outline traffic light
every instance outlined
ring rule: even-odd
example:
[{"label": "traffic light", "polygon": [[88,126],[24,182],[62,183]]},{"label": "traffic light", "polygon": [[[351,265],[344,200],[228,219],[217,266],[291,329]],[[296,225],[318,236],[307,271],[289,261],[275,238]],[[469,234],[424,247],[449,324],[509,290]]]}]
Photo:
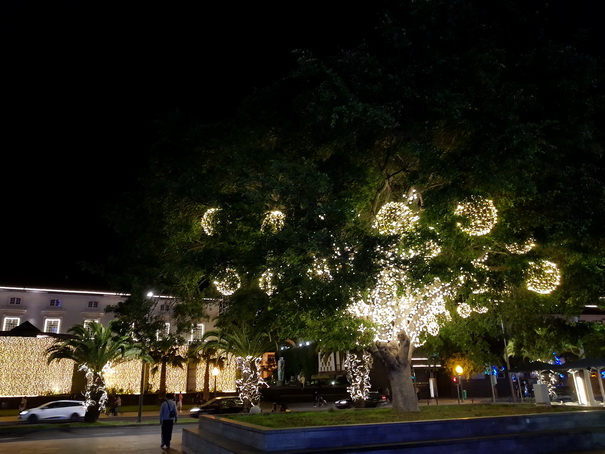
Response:
[{"label": "traffic light", "polygon": [[453,383],[456,384],[458,383],[458,378],[457,376],[453,376],[452,379]]}]

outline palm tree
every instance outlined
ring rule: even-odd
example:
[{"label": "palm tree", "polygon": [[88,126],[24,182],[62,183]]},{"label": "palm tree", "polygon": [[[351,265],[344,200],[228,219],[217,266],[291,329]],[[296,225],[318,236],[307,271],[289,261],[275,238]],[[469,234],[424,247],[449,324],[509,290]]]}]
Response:
[{"label": "palm tree", "polygon": [[139,349],[133,342],[130,336],[116,334],[113,329],[114,320],[105,327],[97,322],[91,322],[81,325],[74,326],[67,331],[72,335],[67,339],[58,339],[46,351],[48,363],[65,359],[74,361],[86,374],[87,382],[85,395],[87,407],[85,422],[96,422],[107,399],[107,395],[103,373],[106,366],[119,364],[132,358],[139,354]]},{"label": "palm tree", "polygon": [[182,368],[186,362],[186,358],[179,352],[182,344],[182,340],[179,336],[169,335],[165,335],[150,343],[147,347],[147,353],[154,365],[150,371],[154,374],[160,371],[160,379],[159,392],[161,396],[165,395],[167,390],[166,387],[167,366]]},{"label": "palm tree", "polygon": [[218,334],[217,339],[207,341],[211,345],[207,348],[215,348],[236,357],[236,363],[241,375],[236,381],[236,386],[240,397],[244,402],[245,409],[249,409],[253,405],[258,403],[261,399],[260,386],[268,386],[262,377],[261,372],[261,364],[264,353],[274,348],[274,343],[270,338],[268,334],[263,332],[253,332],[253,330],[245,325],[227,329],[223,328]]},{"label": "palm tree", "polygon": [[217,339],[221,334],[217,331],[209,331],[204,334],[200,340],[190,345],[188,356],[197,362],[201,359],[205,362],[204,375],[203,400],[205,401],[209,400],[210,394],[210,370],[211,366],[222,370],[227,358],[223,351],[219,347],[216,342],[209,342]]}]

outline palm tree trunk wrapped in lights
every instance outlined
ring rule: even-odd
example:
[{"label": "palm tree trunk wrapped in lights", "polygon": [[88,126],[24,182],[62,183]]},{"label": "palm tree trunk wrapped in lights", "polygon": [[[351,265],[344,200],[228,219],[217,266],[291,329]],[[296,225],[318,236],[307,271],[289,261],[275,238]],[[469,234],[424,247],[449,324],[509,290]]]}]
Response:
[{"label": "palm tree trunk wrapped in lights", "polygon": [[268,386],[262,377],[261,363],[263,354],[276,346],[265,332],[255,332],[249,327],[244,325],[224,328],[219,331],[208,332],[206,336],[208,339],[204,348],[208,350],[214,350],[218,352],[222,352],[226,355],[233,355],[236,359],[236,365],[241,374],[236,381],[236,388],[240,397],[243,401],[245,410],[249,409],[252,405],[258,404],[261,398],[260,389]]}]

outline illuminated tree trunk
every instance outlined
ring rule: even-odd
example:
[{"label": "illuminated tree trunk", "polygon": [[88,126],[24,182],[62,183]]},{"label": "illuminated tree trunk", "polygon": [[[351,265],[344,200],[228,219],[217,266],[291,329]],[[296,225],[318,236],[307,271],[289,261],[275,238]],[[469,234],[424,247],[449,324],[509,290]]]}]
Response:
[{"label": "illuminated tree trunk", "polygon": [[410,339],[405,332],[399,332],[398,339],[388,342],[377,342],[369,350],[371,354],[385,366],[391,386],[391,393],[393,405],[393,409],[406,412],[419,412],[419,406],[411,371],[411,361],[414,348]]},{"label": "illuminated tree trunk", "polygon": [[248,411],[252,405],[255,405],[259,403],[261,399],[260,386],[266,387],[268,386],[261,375],[261,369],[260,365],[263,358],[257,357],[247,356],[246,358],[238,357],[236,359],[237,368],[241,371],[241,378],[236,380],[236,386],[239,396],[244,403],[244,412]]},{"label": "illuminated tree trunk", "polygon": [[347,389],[356,407],[361,407],[365,406],[365,400],[368,396],[371,384],[370,381],[370,371],[372,364],[372,357],[369,352],[348,352],[344,364],[348,381],[350,385]]},{"label": "illuminated tree trunk", "polygon": [[94,373],[88,370],[86,374],[87,378],[86,400],[87,408],[84,418],[85,422],[96,422],[100,416],[101,408],[104,408],[107,398],[107,394],[104,379],[100,373]]}]

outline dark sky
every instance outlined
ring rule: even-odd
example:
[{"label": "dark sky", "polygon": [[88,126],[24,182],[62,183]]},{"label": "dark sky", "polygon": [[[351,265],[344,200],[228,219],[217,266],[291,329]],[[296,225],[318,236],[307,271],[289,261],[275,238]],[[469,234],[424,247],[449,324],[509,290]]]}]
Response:
[{"label": "dark sky", "polygon": [[152,2],[122,3],[85,1],[25,2],[6,0],[0,6],[0,56],[2,64],[2,91],[0,128],[3,184],[0,194],[3,226],[0,244],[0,285],[102,288],[102,281],[80,270],[80,262],[100,262],[113,250],[113,236],[103,216],[105,205],[113,203],[122,192],[135,188],[137,171],[145,165],[147,153],[155,138],[154,120],[175,109],[211,121],[229,115],[245,95],[284,76],[294,63],[293,49],[307,49],[326,54],[358,42],[364,28],[370,24],[373,13],[344,1],[184,2],[165,2],[164,7]]}]

